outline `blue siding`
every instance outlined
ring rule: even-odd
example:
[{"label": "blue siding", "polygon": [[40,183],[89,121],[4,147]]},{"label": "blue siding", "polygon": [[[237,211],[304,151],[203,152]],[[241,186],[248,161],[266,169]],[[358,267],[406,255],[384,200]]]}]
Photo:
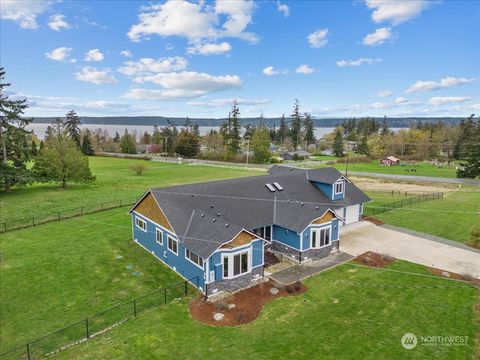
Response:
[{"label": "blue siding", "polygon": [[304,230],[303,235],[303,250],[308,250],[310,247],[310,233],[311,229],[316,228],[318,229],[332,225],[331,237],[331,241],[339,240],[338,239],[339,234],[338,227],[338,219],[334,219],[330,222],[326,223],[317,225],[313,225],[309,226]]},{"label": "blue siding", "polygon": [[[344,191],[342,193],[336,194],[335,195],[334,189],[333,191],[332,189],[333,193],[333,200],[339,200],[344,198],[345,185],[345,182],[343,188]],[[333,185],[332,188],[333,189]]]},{"label": "blue siding", "polygon": [[[178,273],[189,280],[195,277],[198,277],[198,285],[202,290],[204,287],[204,270],[202,269],[185,258],[185,247],[178,241],[178,255],[169,250],[167,246],[168,241],[167,238],[168,235],[177,240],[177,238],[175,234],[167,230],[156,225],[147,218],[142,216],[136,212],[132,212],[133,234],[134,238],[140,244],[154,255],[160,260],[172,268]],[[143,231],[135,226],[135,217],[137,216],[147,222],[147,232]],[[156,231],[157,227],[161,229],[163,233],[163,245],[158,244],[156,241]],[[197,285],[195,278],[192,282],[195,285]]]},{"label": "blue siding", "polygon": [[[254,241],[249,245],[226,250],[218,250],[210,257],[208,265],[209,271],[215,271],[215,281],[223,280],[222,255],[224,254],[250,249],[252,256],[252,268],[263,266],[264,262],[264,251],[263,240],[258,239]],[[211,279],[209,280],[212,282],[214,281]]]},{"label": "blue siding", "polygon": [[320,190],[327,196],[331,199],[332,197],[333,188],[332,185],[318,182],[314,182],[312,181],[311,183]]},{"label": "blue siding", "polygon": [[289,230],[283,227],[275,225],[273,225],[273,230],[272,239],[282,243],[295,249],[300,250],[300,237],[295,231]]}]

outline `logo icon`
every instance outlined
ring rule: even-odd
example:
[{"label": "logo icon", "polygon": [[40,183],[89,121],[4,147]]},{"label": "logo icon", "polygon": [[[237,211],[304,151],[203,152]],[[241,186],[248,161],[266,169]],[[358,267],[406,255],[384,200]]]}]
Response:
[{"label": "logo icon", "polygon": [[402,346],[406,349],[414,349],[417,344],[417,336],[412,333],[407,333],[402,336],[401,341]]}]

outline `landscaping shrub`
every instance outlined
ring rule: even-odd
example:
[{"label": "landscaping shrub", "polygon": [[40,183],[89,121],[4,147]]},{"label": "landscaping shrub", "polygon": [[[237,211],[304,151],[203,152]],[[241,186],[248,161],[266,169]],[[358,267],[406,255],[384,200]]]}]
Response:
[{"label": "landscaping shrub", "polygon": [[474,247],[480,248],[480,224],[476,224],[472,229],[470,235],[470,245]]},{"label": "landscaping shrub", "polygon": [[293,285],[287,285],[286,288],[287,293],[291,294],[295,292],[295,289]]},{"label": "landscaping shrub", "polygon": [[295,290],[298,291],[301,289],[301,283],[298,281],[293,284],[295,285],[293,285]]}]

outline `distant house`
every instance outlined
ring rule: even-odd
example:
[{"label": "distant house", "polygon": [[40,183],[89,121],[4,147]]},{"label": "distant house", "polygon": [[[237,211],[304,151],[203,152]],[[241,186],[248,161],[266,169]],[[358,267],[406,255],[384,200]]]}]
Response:
[{"label": "distant house", "polygon": [[393,166],[400,165],[400,160],[397,158],[393,156],[390,156],[380,159],[380,164],[389,166]]},{"label": "distant house", "polygon": [[268,175],[179,186],[151,189],[130,209],[134,241],[175,271],[198,287],[206,296],[226,291],[234,291],[251,286],[264,278],[265,252],[279,253],[299,263],[325,257],[338,250],[340,226],[360,221],[364,203],[371,199],[334,168],[312,169],[308,170],[282,166],[272,166]]},{"label": "distant house", "polygon": [[310,157],[310,154],[306,151],[301,150],[299,151],[286,152],[281,155],[281,156],[284,161],[288,161],[295,160],[295,158],[302,159],[302,158],[305,159]]}]

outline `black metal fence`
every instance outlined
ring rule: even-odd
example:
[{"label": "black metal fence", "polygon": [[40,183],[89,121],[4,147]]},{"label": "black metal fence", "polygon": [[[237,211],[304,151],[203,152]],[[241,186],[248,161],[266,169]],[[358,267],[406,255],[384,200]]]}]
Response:
[{"label": "black metal fence", "polygon": [[87,341],[108,331],[135,317],[141,312],[151,308],[169,303],[176,300],[180,300],[188,295],[193,288],[192,284],[196,284],[198,289],[199,278],[198,276],[168,287],[159,289],[147,294],[138,297],[113,307],[36,339],[9,351],[0,354],[0,360],[21,359],[33,360],[51,355]]},{"label": "black metal fence", "polygon": [[0,222],[0,233],[35,226],[49,222],[62,220],[85,215],[121,207],[135,204],[139,198],[137,197],[128,198],[88,205],[71,209],[63,210],[59,212],[51,212],[34,215],[35,216],[21,218]]},{"label": "black metal fence", "polygon": [[393,202],[385,204],[373,206],[369,207],[369,205],[365,206],[365,215],[373,216],[379,214],[384,213],[388,211],[400,208],[427,201],[435,200],[439,199],[443,199],[444,193],[442,192],[436,192],[434,193],[428,193],[421,195],[413,197],[406,198]]}]

